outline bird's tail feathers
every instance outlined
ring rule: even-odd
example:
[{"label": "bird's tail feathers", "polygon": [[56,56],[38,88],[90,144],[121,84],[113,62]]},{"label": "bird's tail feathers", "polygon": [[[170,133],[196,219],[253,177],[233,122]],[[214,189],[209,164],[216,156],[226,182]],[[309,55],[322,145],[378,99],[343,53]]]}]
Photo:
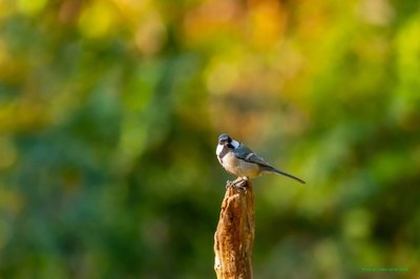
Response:
[{"label": "bird's tail feathers", "polygon": [[301,179],[297,177],[282,171],[270,166],[264,166],[262,167],[263,171],[270,172],[280,175],[286,176],[295,180],[303,184],[307,183]]}]

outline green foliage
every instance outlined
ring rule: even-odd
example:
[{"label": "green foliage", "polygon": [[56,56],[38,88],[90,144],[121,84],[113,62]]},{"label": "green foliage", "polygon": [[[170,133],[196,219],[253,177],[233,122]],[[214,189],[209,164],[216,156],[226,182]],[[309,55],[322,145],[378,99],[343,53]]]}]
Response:
[{"label": "green foliage", "polygon": [[420,207],[419,199],[420,173],[420,13],[418,1],[363,0],[359,1],[232,1],[18,0],[0,0],[0,278],[213,278],[213,237],[227,174],[219,166],[214,153],[217,135],[225,131],[244,141],[277,166],[306,180],[305,187],[276,175],[255,180],[257,221],[254,261],[256,278],[354,278],[393,274],[363,272],[376,268],[407,268],[407,272],[397,273],[404,278],[418,278],[420,274]]}]

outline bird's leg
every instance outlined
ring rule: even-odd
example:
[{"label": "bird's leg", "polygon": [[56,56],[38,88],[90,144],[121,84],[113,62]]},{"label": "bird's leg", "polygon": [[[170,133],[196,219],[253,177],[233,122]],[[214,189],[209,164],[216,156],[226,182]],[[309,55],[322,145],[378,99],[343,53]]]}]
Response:
[{"label": "bird's leg", "polygon": [[248,177],[240,177],[234,181],[233,184],[236,187],[246,191],[246,187],[245,187],[248,181]]},{"label": "bird's leg", "polygon": [[238,178],[233,181],[227,180],[226,183],[226,188],[233,186],[236,184],[239,178]]},{"label": "bird's leg", "polygon": [[227,180],[226,184],[226,188],[233,186],[237,187],[237,184],[244,178],[239,177],[237,178],[233,181]]}]

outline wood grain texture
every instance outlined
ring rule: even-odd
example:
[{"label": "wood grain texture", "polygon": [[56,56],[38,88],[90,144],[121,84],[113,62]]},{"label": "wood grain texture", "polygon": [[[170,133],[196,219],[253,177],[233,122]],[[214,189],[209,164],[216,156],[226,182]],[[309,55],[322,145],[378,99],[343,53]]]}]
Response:
[{"label": "wood grain texture", "polygon": [[244,190],[236,187],[227,187],[225,196],[222,202],[219,220],[214,238],[214,243],[215,261],[214,268],[218,279],[248,279],[253,278],[252,269],[252,252],[255,233],[255,220],[254,195],[251,182],[247,182]]}]

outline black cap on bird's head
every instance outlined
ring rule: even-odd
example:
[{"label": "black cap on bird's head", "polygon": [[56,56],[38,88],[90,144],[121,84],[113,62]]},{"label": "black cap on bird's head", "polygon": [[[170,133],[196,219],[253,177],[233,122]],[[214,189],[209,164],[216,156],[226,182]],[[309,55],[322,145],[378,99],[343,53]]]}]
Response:
[{"label": "black cap on bird's head", "polygon": [[225,133],[221,133],[223,134],[219,135],[218,139],[218,143],[222,145],[224,145],[232,142],[232,138],[227,134]]}]

